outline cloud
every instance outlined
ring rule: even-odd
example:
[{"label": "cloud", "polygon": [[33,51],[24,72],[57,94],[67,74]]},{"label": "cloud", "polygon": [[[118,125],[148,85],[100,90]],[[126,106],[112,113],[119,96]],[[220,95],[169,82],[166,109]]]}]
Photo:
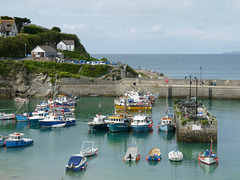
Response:
[{"label": "cloud", "polygon": [[82,24],[63,24],[63,28],[67,30],[75,31],[79,30],[83,30],[87,29],[86,25]]}]

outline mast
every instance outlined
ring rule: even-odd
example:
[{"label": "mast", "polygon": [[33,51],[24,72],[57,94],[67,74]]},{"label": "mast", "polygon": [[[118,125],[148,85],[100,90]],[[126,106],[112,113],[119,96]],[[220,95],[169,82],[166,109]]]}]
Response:
[{"label": "mast", "polygon": [[211,155],[212,151],[212,146],[213,142],[211,138],[211,144],[209,156]]}]

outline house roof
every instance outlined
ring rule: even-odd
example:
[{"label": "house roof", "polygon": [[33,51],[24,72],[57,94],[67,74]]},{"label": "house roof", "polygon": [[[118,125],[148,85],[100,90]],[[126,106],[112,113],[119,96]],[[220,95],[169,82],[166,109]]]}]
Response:
[{"label": "house roof", "polygon": [[1,24],[3,28],[1,30],[0,28],[0,32],[2,32],[11,31],[13,27],[13,25],[15,22],[15,20],[11,19],[0,19],[0,26]]},{"label": "house roof", "polygon": [[74,40],[62,40],[62,42],[66,45],[74,45]]},{"label": "house roof", "polygon": [[55,52],[53,53],[57,52],[55,49],[49,46],[45,46],[47,45],[43,46],[38,46],[41,48],[46,52]]}]

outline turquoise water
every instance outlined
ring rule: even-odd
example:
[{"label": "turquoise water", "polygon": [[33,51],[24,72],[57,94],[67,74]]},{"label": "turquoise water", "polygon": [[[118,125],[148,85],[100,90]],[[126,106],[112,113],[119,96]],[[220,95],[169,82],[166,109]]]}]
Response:
[{"label": "turquoise water", "polygon": [[[18,123],[15,121],[0,121],[0,133],[6,136],[10,133],[17,132],[25,133],[25,137],[33,138],[35,142],[32,146],[20,148],[10,148],[0,147],[0,179],[67,179],[133,179],[181,179],[185,180],[190,179],[239,179],[240,172],[239,171],[240,166],[238,154],[240,150],[239,144],[240,140],[239,101],[215,100],[202,100],[203,103],[218,120],[218,142],[214,144],[213,149],[219,156],[219,165],[204,166],[199,165],[197,158],[200,152],[210,147],[210,143],[183,143],[177,142],[174,133],[170,133],[158,132],[157,125],[166,110],[166,99],[160,99],[157,100],[152,112],[154,124],[152,132],[140,133],[127,132],[114,134],[107,131],[103,132],[89,132],[89,128],[86,123],[96,114],[100,112],[106,115],[111,115],[114,111],[113,105],[114,97],[82,97],[76,109],[77,125],[70,127],[51,129],[41,129],[38,124]],[[65,166],[72,154],[77,153],[81,150],[82,142],[87,140],[95,142],[95,146],[99,148],[99,153],[96,157],[88,158],[88,165],[85,171],[66,173]],[[123,158],[127,150],[130,146],[136,146],[140,148],[141,160],[137,163],[124,163]],[[175,146],[175,143],[184,154],[184,160],[179,163],[170,162],[167,157],[168,152]],[[20,104],[14,102],[13,99],[0,99],[0,111],[4,111],[8,113],[16,111]],[[146,162],[146,156],[149,150],[154,147],[158,147],[162,151],[163,159],[159,162]],[[32,98],[28,104],[29,110],[33,110],[34,106],[45,98]],[[170,110],[173,110],[173,106],[172,99],[169,99]],[[103,109],[99,110],[100,101]]]}]

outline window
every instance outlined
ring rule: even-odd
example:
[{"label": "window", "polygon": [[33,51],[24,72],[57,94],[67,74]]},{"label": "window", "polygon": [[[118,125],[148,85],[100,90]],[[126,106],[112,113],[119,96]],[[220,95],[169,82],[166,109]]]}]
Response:
[{"label": "window", "polygon": [[7,27],[11,27],[11,24],[7,24]]}]

